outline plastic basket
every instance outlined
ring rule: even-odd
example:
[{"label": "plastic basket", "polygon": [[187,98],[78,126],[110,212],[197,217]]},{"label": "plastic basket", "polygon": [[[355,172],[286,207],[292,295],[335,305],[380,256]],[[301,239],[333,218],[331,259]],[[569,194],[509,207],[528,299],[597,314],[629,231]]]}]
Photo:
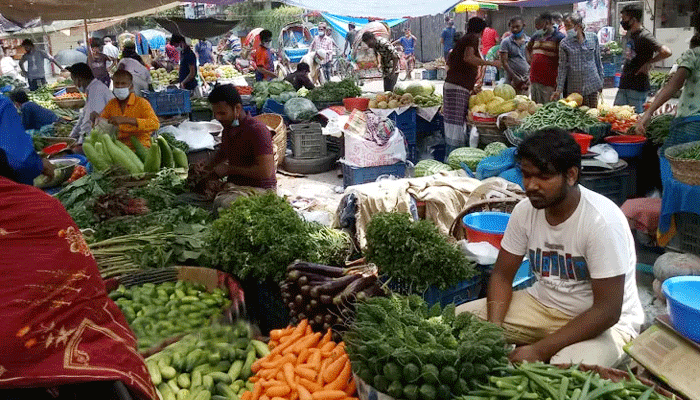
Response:
[{"label": "plastic basket", "polygon": [[693,213],[684,212],[675,214],[674,219],[676,226],[679,243],[679,251],[686,253],[692,253],[700,256],[700,215]]},{"label": "plastic basket", "polygon": [[389,115],[389,119],[391,119],[394,123],[397,128],[402,131],[409,145],[416,144],[416,140],[417,126],[416,118],[417,112],[415,108],[409,108],[409,109],[400,114],[393,112]]},{"label": "plastic basket", "polygon": [[327,144],[326,139],[322,133],[322,129],[320,123],[307,123],[305,124],[294,124],[289,126],[290,130],[290,137],[292,145],[292,150],[294,158],[303,159],[309,159],[322,158],[327,155]]},{"label": "plastic basket", "polygon": [[688,159],[678,158],[677,155],[693,147],[700,145],[700,141],[695,141],[669,147],[665,151],[665,155],[671,167],[673,178],[683,183],[690,185],[700,185],[700,161]]},{"label": "plastic basket", "polygon": [[424,70],[422,73],[422,79],[427,80],[437,80],[437,73],[438,75],[437,69],[433,70]]},{"label": "plastic basket", "polygon": [[279,167],[284,161],[287,145],[287,131],[282,116],[275,114],[265,113],[256,116],[255,118],[266,124],[269,129],[273,132],[273,138],[272,136],[275,165]]},{"label": "plastic basket", "polygon": [[186,90],[174,89],[160,92],[144,92],[144,95],[151,105],[156,115],[170,115],[187,114],[191,112],[191,107],[190,92]]},{"label": "plastic basket", "polygon": [[662,289],[668,303],[669,314],[671,322],[676,330],[688,338],[700,344],[700,309],[700,301],[697,292],[700,287],[700,277],[694,276],[680,276],[667,279],[662,285]]},{"label": "plastic basket", "polygon": [[283,116],[285,116],[284,105],[276,101],[271,99],[267,99],[263,105],[262,110],[263,113],[268,113],[277,114]]},{"label": "plastic basket", "polygon": [[406,165],[403,161],[395,164],[383,166],[363,167],[353,167],[343,163],[343,183],[344,187],[372,182],[376,181],[379,177],[384,175],[393,176],[400,178],[404,178],[406,174]]},{"label": "plastic basket", "polygon": [[193,110],[190,114],[190,120],[193,121],[211,121],[213,118],[213,113],[211,110],[207,109],[199,109],[197,110]]},{"label": "plastic basket", "polygon": [[386,279],[387,287],[394,292],[404,295],[416,294],[421,295],[429,306],[439,304],[443,307],[452,303],[459,305],[469,301],[478,299],[482,287],[483,277],[480,273],[472,278],[462,281],[454,286],[444,290],[432,286],[423,292],[417,291],[409,282],[396,278]]},{"label": "plastic basket", "polygon": [[614,77],[616,73],[617,73],[619,69],[617,64],[612,63],[603,63],[603,71],[604,77]]},{"label": "plastic basket", "polygon": [[581,175],[580,183],[585,187],[610,199],[620,207],[626,200],[632,184],[631,170],[627,167],[625,162],[625,167],[619,169],[613,172],[607,173],[589,173],[583,172]]},{"label": "plastic basket", "polygon": [[243,110],[248,113],[251,115],[249,116],[254,116],[258,115],[258,111],[256,106],[254,105],[245,105],[247,106],[243,106]]}]

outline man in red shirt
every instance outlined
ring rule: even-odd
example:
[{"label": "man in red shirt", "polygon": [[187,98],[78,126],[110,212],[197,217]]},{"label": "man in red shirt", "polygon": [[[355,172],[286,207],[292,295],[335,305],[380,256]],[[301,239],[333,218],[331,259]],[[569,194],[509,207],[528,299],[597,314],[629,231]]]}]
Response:
[{"label": "man in red shirt", "polygon": [[268,30],[263,30],[260,34],[260,46],[256,50],[254,59],[256,66],[256,74],[255,72],[256,81],[271,80],[277,77],[274,71],[274,63],[271,50],[272,42],[272,33]]},{"label": "man in red shirt", "polygon": [[481,41],[481,52],[482,56],[486,56],[489,50],[498,43],[500,39],[496,30],[491,27],[491,23],[489,20],[485,29],[482,34]]},{"label": "man in red shirt", "polygon": [[220,178],[227,177],[228,182],[224,190],[217,195],[214,201],[215,209],[227,208],[236,198],[268,190],[276,190],[276,172],[271,134],[269,128],[262,122],[252,117],[243,110],[241,98],[234,86],[229,84],[215,86],[208,97],[214,116],[224,127],[221,146],[206,168]]},{"label": "man in red shirt", "polygon": [[559,62],[559,42],[566,37],[563,34],[554,28],[552,14],[545,12],[538,19],[543,26],[542,31],[539,31],[533,35],[527,46],[528,57],[531,61],[530,74],[530,80],[531,84],[530,91],[531,99],[537,103],[543,104],[549,102],[552,94],[555,90],[557,74]]}]

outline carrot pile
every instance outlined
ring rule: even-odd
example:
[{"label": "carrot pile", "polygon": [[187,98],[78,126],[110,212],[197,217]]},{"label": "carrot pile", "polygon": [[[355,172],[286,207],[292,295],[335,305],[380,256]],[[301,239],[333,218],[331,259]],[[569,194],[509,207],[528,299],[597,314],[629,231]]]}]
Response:
[{"label": "carrot pile", "polygon": [[240,400],[356,400],[355,395],[356,389],[351,370],[351,365],[343,342],[337,344],[331,340],[332,335],[330,329],[325,335],[313,332],[305,318],[295,327],[270,331],[270,354],[253,363],[251,369],[255,375],[249,379],[254,383],[254,390],[243,394]]}]

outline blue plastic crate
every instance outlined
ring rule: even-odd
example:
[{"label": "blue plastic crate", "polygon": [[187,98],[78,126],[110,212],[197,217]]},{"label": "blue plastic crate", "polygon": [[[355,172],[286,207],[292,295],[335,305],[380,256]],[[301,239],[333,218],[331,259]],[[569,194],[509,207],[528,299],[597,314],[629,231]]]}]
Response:
[{"label": "blue plastic crate", "polygon": [[416,108],[411,108],[400,114],[393,112],[389,115],[389,119],[391,119],[394,123],[397,128],[402,131],[406,139],[409,144],[416,144],[417,137],[416,136],[417,132],[416,117]]},{"label": "blue plastic crate", "polygon": [[285,117],[284,104],[279,103],[276,101],[271,99],[267,99],[263,105],[262,109],[263,113],[270,113],[277,114]]},{"label": "blue plastic crate", "polygon": [[248,113],[252,116],[254,116],[258,115],[258,111],[256,106],[253,104],[254,105],[249,105],[243,106],[243,110]]},{"label": "blue plastic crate", "polygon": [[444,132],[444,119],[442,115],[438,113],[434,117],[432,121],[427,121],[421,117],[416,117],[416,129],[418,133],[432,134],[438,132]]},{"label": "blue plastic crate", "polygon": [[422,73],[422,79],[427,80],[437,80],[437,70],[424,70]]},{"label": "blue plastic crate", "polygon": [[407,160],[414,164],[415,165],[419,160],[419,152],[417,146],[414,144],[409,144],[408,148],[407,149]]},{"label": "blue plastic crate", "polygon": [[603,63],[603,73],[604,77],[610,77],[615,76],[616,73],[619,72],[619,66],[613,63]]},{"label": "blue plastic crate", "polygon": [[[521,290],[526,288],[532,286],[536,280],[536,276],[533,274],[528,260],[524,260],[515,275],[513,281],[512,286],[513,290]],[[493,270],[493,265],[483,266],[485,265],[481,265],[477,267],[482,271],[483,280],[487,285],[491,274]]]},{"label": "blue plastic crate", "polygon": [[400,162],[395,164],[383,166],[365,167],[353,167],[343,163],[343,181],[344,187],[366,183],[373,182],[379,177],[383,175],[391,175],[400,178],[405,177],[406,171],[406,163]]},{"label": "blue plastic crate", "polygon": [[169,89],[169,90],[158,92],[145,92],[145,97],[151,105],[156,115],[160,116],[171,115],[187,114],[191,112],[190,92],[186,90],[176,89]]},{"label": "blue plastic crate", "polygon": [[418,292],[408,283],[400,279],[393,278],[388,280],[387,287],[396,293],[404,295],[416,294],[421,295],[428,305],[440,304],[442,308],[449,304],[453,303],[457,306],[466,302],[478,299],[483,285],[483,276],[478,274],[472,278],[461,282],[454,286],[444,290],[432,286],[423,292]]}]

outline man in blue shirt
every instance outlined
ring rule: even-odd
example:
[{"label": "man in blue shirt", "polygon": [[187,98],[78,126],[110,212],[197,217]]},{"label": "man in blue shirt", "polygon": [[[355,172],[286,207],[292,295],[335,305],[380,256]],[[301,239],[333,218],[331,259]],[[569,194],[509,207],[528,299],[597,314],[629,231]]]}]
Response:
[{"label": "man in blue shirt", "polygon": [[213,49],[212,45],[209,41],[204,38],[200,38],[198,42],[195,46],[195,51],[199,61],[199,65],[203,65],[209,63],[213,63]]},{"label": "man in blue shirt", "polygon": [[192,50],[190,46],[187,45],[184,37],[178,34],[173,34],[170,41],[171,45],[175,47],[180,54],[179,79],[180,85],[182,89],[193,90],[197,87],[197,81],[196,77],[197,73],[197,59],[195,54]]},{"label": "man in blue shirt", "polygon": [[25,130],[40,130],[43,126],[52,124],[60,119],[54,112],[39,105],[29,100],[28,96],[25,91],[20,89],[15,91],[10,94],[10,98],[14,103],[16,107],[20,110],[22,118],[22,123]]},{"label": "man in blue shirt", "polygon": [[445,61],[447,61],[449,57],[449,54],[453,47],[454,43],[455,29],[453,26],[453,20],[447,20],[447,27],[442,31],[441,36],[441,43],[443,47],[444,57]]},{"label": "man in blue shirt", "polygon": [[54,172],[52,164],[38,155],[34,149],[31,136],[27,134],[22,126],[18,113],[11,100],[5,96],[0,96],[0,147],[5,153],[8,163],[14,172],[18,182],[32,186],[34,179],[42,173],[52,179]]},{"label": "man in blue shirt", "polygon": [[406,64],[406,74],[404,80],[409,80],[411,76],[411,73],[415,65],[415,48],[417,41],[416,37],[411,34],[410,28],[407,28],[404,30],[405,34],[400,39],[392,43],[393,45],[400,44],[403,49],[403,53]]}]

